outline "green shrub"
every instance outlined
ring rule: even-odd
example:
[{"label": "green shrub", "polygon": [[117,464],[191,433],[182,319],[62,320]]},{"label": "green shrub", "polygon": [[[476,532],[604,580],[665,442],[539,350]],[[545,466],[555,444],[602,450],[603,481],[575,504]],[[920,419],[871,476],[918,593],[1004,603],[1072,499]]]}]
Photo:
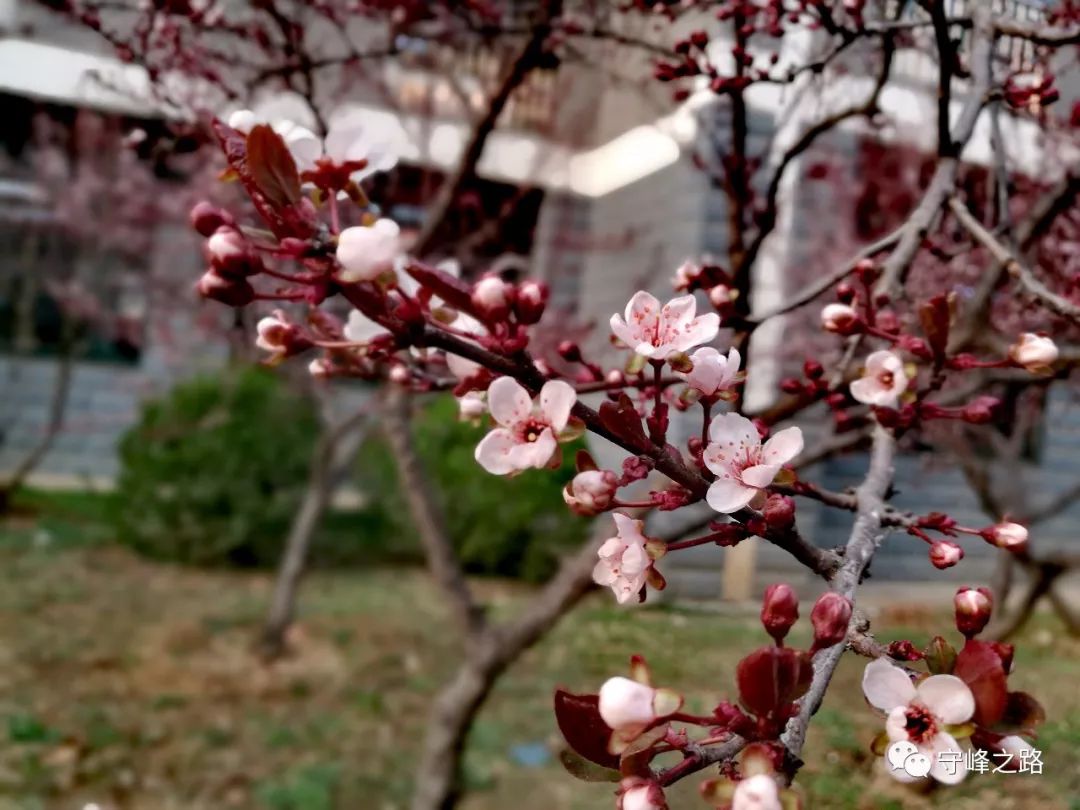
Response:
[{"label": "green shrub", "polygon": [[[449,531],[468,572],[515,576],[534,582],[547,578],[556,568],[558,553],[583,541],[588,521],[569,513],[562,500],[561,488],[574,474],[573,459],[579,444],[563,445],[563,463],[559,471],[531,470],[514,477],[492,476],[476,463],[473,453],[486,428],[457,421],[457,405],[451,397],[434,398],[414,419],[414,439],[423,463],[446,512]],[[396,470],[381,435],[376,434],[364,445],[358,462],[361,487],[370,498],[371,508],[383,512],[397,539],[389,542],[417,543],[398,484]]]},{"label": "green shrub", "polygon": [[141,553],[160,559],[200,565],[274,565],[305,486],[311,454],[319,428],[312,404],[290,390],[279,377],[260,369],[230,370],[217,377],[204,377],[179,385],[163,399],[147,403],[138,424],[123,437],[120,448],[121,466],[114,518],[120,539]]}]

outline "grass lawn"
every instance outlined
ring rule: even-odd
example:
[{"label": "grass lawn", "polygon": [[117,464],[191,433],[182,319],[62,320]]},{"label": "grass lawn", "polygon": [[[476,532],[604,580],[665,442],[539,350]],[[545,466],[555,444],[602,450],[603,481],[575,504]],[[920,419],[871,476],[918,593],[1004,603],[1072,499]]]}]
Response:
[{"label": "grass lawn", "polygon": [[[92,801],[107,809],[263,808],[267,810],[388,810],[405,807],[428,699],[453,666],[458,652],[442,608],[421,572],[405,568],[316,573],[306,582],[295,656],[267,669],[250,652],[270,589],[267,575],[199,571],[148,563],[103,543],[101,531],[85,537],[65,528],[79,517],[93,524],[93,509],[77,501],[48,525],[0,524],[0,738],[0,809],[81,808]],[[658,680],[683,691],[695,710],[732,694],[732,667],[741,656],[766,640],[756,620],[665,608],[625,611],[598,595],[509,672],[485,710],[470,741],[466,773],[473,789],[466,810],[610,810],[611,786],[576,783],[550,757],[559,745],[549,700],[556,683],[581,691],[593,690],[637,651],[651,658]],[[802,783],[812,808],[1080,808],[1080,640],[1065,639],[1047,617],[1036,622],[1019,645],[1012,686],[1036,693],[1050,715],[1041,738],[1045,775],[982,775],[955,789],[916,796],[878,772],[866,747],[880,724],[864,704],[858,685],[862,662],[847,661],[812,729]],[[893,616],[892,631],[922,639],[940,619],[909,607]],[[497,612],[512,611],[525,590],[490,581],[481,585]],[[670,794],[672,810],[706,807],[694,794],[698,779],[689,779]]]}]

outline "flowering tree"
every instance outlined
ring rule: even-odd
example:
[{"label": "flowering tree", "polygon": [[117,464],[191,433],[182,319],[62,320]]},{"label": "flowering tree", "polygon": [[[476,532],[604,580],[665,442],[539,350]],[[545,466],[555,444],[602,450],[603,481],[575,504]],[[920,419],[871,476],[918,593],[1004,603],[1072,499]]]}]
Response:
[{"label": "flowering tree", "polygon": [[[1045,186],[1022,178],[1001,134],[992,135],[992,205],[985,211],[968,192],[961,156],[983,120],[996,132],[1003,121],[1040,132],[1046,153],[1071,160],[1070,137],[1052,113],[1057,52],[1080,41],[1080,9],[1067,1],[1040,23],[1021,22],[980,4],[959,15],[930,0],[916,9],[852,0],[728,0],[718,3],[642,3],[672,22],[709,7],[728,39],[695,30],[656,63],[657,80],[674,83],[679,100],[699,86],[729,108],[729,129],[702,162],[728,194],[727,254],[722,261],[685,264],[674,276],[679,295],[665,302],[641,290],[609,322],[621,359],[611,367],[568,340],[549,357],[535,351],[549,295],[543,282],[486,276],[472,283],[428,262],[430,225],[412,246],[369,199],[363,184],[384,159],[354,122],[331,127],[325,136],[243,112],[212,123],[221,151],[257,213],[255,222],[206,203],[192,210],[192,226],[205,237],[209,268],[197,283],[200,294],[234,307],[279,301],[282,308],[259,322],[259,345],[276,361],[305,355],[312,375],[389,381],[388,432],[408,459],[403,394],[452,389],[468,418],[491,418],[492,429],[476,448],[476,462],[496,477],[551,465],[564,442],[587,431],[626,451],[620,469],[602,469],[584,452],[564,500],[577,513],[601,516],[601,538],[581,555],[619,602],[643,601],[663,584],[664,557],[701,544],[732,546],[755,536],[784,550],[828,586],[810,613],[814,639],[807,650],[784,643],[798,616],[798,599],[787,584],[770,587],[762,603],[762,623],[772,642],[746,654],[733,675],[739,703],[722,702],[706,715],[685,713],[679,693],[655,684],[639,657],[592,694],[556,693],[555,713],[568,745],[565,766],[582,778],[615,781],[621,810],[664,809],[664,787],[716,765],[701,792],[715,807],[774,808],[799,803],[793,787],[809,725],[845,652],[868,657],[862,688],[869,706],[884,716],[884,732],[871,744],[895,778],[955,784],[967,776],[965,750],[1011,754],[1022,764],[1043,711],[1034,697],[1008,688],[1013,648],[981,638],[994,601],[986,589],[961,588],[953,600],[960,650],[943,637],[879,644],[856,606],[859,586],[887,534],[905,532],[942,569],[961,563],[964,542],[981,542],[1022,554],[1029,531],[1002,514],[989,526],[965,526],[946,514],[907,513],[889,504],[896,455],[917,446],[943,447],[951,432],[998,429],[1008,418],[996,393],[1003,383],[1044,387],[1070,373],[1077,316],[1069,259],[1079,185],[1070,167]],[[843,123],[864,119],[871,128],[889,121],[886,91],[898,53],[908,49],[932,58],[937,81],[937,119],[927,178],[887,231],[767,310],[754,304],[754,274],[782,216],[812,216],[813,212],[786,210],[785,182],[803,154]],[[431,542],[428,556],[469,642],[469,662],[437,703],[414,808],[452,804],[452,765],[468,720],[501,670],[586,588],[580,560],[552,582],[529,611],[509,626],[489,626],[446,546]],[[814,319],[825,337],[772,406],[750,413],[744,401],[755,332],[828,296]],[[831,105],[764,156],[750,153],[748,117],[753,92],[773,84],[801,86],[808,78]],[[575,22],[559,4],[545,2],[462,164],[469,172],[525,66],[577,36],[611,33]],[[796,473],[795,464],[866,441],[871,449],[864,479],[853,491],[834,492]],[[806,499],[853,514],[849,537],[839,549],[820,548],[800,532],[798,503]],[[704,502],[713,513],[707,532],[671,540],[649,536],[636,509],[683,510]],[[869,64],[873,77],[862,98],[828,98],[827,90],[855,67]],[[801,419],[817,421],[825,408],[839,433],[824,449],[806,449]],[[401,476],[415,511],[430,514],[424,542],[436,536],[438,517],[425,501],[423,484],[405,464]],[[223,20],[189,8],[170,24],[181,44],[198,25],[225,29]],[[316,65],[299,47],[302,31],[286,38],[286,57],[308,82]],[[809,31],[815,47],[794,62],[783,46]],[[675,415],[701,423],[688,442],[672,440]],[[331,316],[321,305],[338,296],[353,308],[346,321]],[[437,210],[461,190],[461,171],[441,189]],[[650,478],[648,496],[629,496],[623,490]],[[1018,45],[1031,56],[1019,67],[1010,49]],[[331,19],[332,4],[311,9]],[[468,3],[466,17],[489,7]]]}]

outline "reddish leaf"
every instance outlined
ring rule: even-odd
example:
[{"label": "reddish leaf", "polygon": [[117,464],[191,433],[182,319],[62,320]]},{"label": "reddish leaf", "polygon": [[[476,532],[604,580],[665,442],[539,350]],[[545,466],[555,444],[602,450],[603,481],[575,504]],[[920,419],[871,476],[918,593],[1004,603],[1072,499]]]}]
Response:
[{"label": "reddish leaf", "polygon": [[601,719],[598,709],[599,695],[574,695],[558,688],[555,693],[554,703],[556,719],[561,733],[568,744],[576,753],[588,760],[606,768],[619,769],[619,757],[608,752],[607,747],[612,731]]},{"label": "reddish leaf", "polygon": [[1001,659],[990,644],[972,639],[968,641],[957,657],[953,674],[965,681],[974,695],[976,707],[972,720],[978,725],[987,727],[992,726],[1003,717],[1007,703],[1007,680]]},{"label": "reddish leaf", "polygon": [[1030,694],[1020,691],[1008,693],[1004,712],[1002,718],[995,727],[994,731],[1007,734],[1023,731],[1029,732],[1046,720],[1045,711],[1041,704]]},{"label": "reddish leaf", "polygon": [[257,125],[251,129],[246,141],[247,153],[247,161],[252,177],[259,189],[271,203],[278,207],[284,207],[298,202],[301,196],[300,181],[295,161],[283,139],[267,125]]},{"label": "reddish leaf", "polygon": [[920,309],[920,317],[924,333],[934,356],[935,362],[939,363],[944,362],[949,335],[951,314],[948,300],[945,295],[938,295],[926,302]]},{"label": "reddish leaf", "polygon": [[600,406],[599,413],[600,418],[605,427],[631,445],[642,449],[647,448],[649,443],[642,426],[641,419],[629,397],[624,392],[616,402],[606,401]]},{"label": "reddish leaf", "polygon": [[254,174],[248,160],[248,137],[216,119],[212,125],[229,165],[230,171],[244,187],[254,206],[268,226],[279,239],[290,237],[306,238],[315,230],[312,221],[299,204],[288,203],[281,205],[274,201],[264,192]]},{"label": "reddish leaf", "polygon": [[804,694],[810,686],[813,670],[810,657],[807,653],[787,648],[763,647],[750,654],[739,662],[736,672],[740,701],[747,710],[760,717],[773,717]]},{"label": "reddish leaf", "polygon": [[438,268],[414,261],[406,267],[406,271],[426,290],[447,302],[451,307],[475,315],[477,314],[472,302],[472,288],[468,283]]}]

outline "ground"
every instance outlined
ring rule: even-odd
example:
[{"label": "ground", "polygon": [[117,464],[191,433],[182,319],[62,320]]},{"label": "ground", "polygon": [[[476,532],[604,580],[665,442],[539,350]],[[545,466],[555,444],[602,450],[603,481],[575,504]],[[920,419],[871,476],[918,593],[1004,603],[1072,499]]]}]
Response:
[{"label": "ground", "polygon": [[[293,639],[293,657],[267,668],[252,653],[252,641],[267,602],[271,580],[266,574],[202,571],[149,563],[56,519],[0,523],[0,736],[0,810],[88,807],[178,810],[241,808],[268,810],[392,810],[406,805],[427,702],[458,657],[454,637],[436,594],[420,570],[400,568],[315,573],[305,582],[302,620]],[[732,693],[734,663],[766,638],[753,615],[670,608],[623,610],[598,593],[508,673],[480,718],[470,741],[467,770],[471,792],[465,810],[609,810],[611,787],[573,781],[551,758],[560,744],[549,705],[556,684],[580,691],[594,690],[636,651],[652,660],[658,681],[683,691],[698,710]],[[876,767],[867,745],[880,726],[858,691],[862,660],[847,660],[812,729],[802,782],[811,808],[1080,809],[1080,698],[1080,640],[1065,638],[1050,617],[1040,617],[1020,642],[1012,686],[1037,694],[1050,715],[1038,745],[1043,751],[1044,775],[981,775],[954,789],[919,796],[893,783]],[[882,635],[925,638],[930,629],[949,626],[942,617],[914,605],[881,616]],[[498,613],[512,611],[527,589],[487,580],[480,586]],[[704,808],[691,778],[671,794],[672,810]]]}]

